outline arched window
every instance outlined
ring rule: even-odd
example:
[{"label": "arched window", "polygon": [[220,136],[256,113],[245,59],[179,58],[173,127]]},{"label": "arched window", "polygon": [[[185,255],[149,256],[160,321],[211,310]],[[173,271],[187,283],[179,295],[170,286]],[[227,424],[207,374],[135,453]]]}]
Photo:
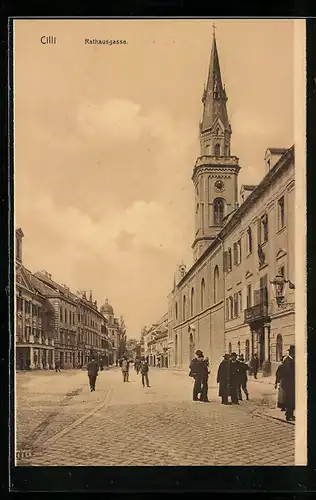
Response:
[{"label": "arched window", "polygon": [[283,352],[283,339],[281,334],[278,334],[276,340],[276,361],[280,361],[282,360]]},{"label": "arched window", "polygon": [[191,290],[191,294],[190,309],[190,313],[192,317],[194,314],[194,288],[192,288]]},{"label": "arched window", "polygon": [[221,150],[220,145],[218,142],[217,144],[215,144],[214,152],[215,156],[220,156],[220,148]]},{"label": "arched window", "polygon": [[176,301],[175,306],[175,317],[177,321],[178,318],[178,304]]},{"label": "arched window", "polygon": [[189,340],[189,349],[190,359],[191,361],[194,357],[195,347],[195,343],[194,338],[192,333],[190,333]]},{"label": "arched window", "polygon": [[225,205],[224,200],[220,198],[216,198],[213,203],[214,221],[214,225],[221,225],[224,217],[224,213]]},{"label": "arched window", "polygon": [[186,296],[184,296],[183,299],[183,320],[187,319],[186,318]]},{"label": "arched window", "polygon": [[231,354],[232,352],[232,345],[229,341],[228,348],[228,353]]},{"label": "arched window", "polygon": [[245,360],[247,363],[250,359],[250,344],[248,338],[245,343]]},{"label": "arched window", "polygon": [[216,134],[219,135],[220,133],[220,129],[221,128],[217,127]]},{"label": "arched window", "polygon": [[201,310],[203,310],[205,306],[204,301],[205,303],[205,282],[204,277],[201,282]]},{"label": "arched window", "polygon": [[219,298],[219,293],[218,289],[219,283],[219,271],[218,266],[215,266],[214,273],[213,291],[213,293],[214,303],[218,302]]}]

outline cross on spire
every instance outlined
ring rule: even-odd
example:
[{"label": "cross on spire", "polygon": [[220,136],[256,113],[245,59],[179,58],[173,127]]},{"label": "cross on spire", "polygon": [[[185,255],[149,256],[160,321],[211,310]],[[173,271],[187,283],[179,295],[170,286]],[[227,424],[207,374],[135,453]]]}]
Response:
[{"label": "cross on spire", "polygon": [[217,29],[215,24],[214,22],[212,26],[213,28],[213,35],[215,38],[215,29]]}]

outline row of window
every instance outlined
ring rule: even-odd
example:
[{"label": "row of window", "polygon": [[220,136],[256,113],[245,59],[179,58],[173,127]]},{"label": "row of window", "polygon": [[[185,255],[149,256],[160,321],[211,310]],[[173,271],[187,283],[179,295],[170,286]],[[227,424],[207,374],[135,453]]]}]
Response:
[{"label": "row of window", "polygon": [[[268,302],[268,276],[267,274],[260,278],[260,284],[258,290],[254,290],[251,283],[248,284],[246,288],[246,309],[250,308],[254,305],[263,304],[261,305],[267,306]],[[225,317],[226,321],[234,319],[238,317],[242,314],[243,309],[242,296],[242,292],[241,290],[226,298],[225,309]]]},{"label": "row of window", "polygon": [[[278,363],[282,360],[283,354],[283,338],[281,334],[278,334],[276,338],[276,342],[275,351],[276,354],[275,359]],[[244,352],[245,361],[248,362],[250,361],[250,342],[248,338],[245,342],[245,354]],[[237,346],[237,353],[239,356],[242,354],[241,345],[240,341],[238,341]],[[232,346],[231,342],[229,342],[228,347],[228,353],[231,354],[232,352]]]},{"label": "row of window", "polygon": [[[218,266],[215,266],[213,277],[213,301],[214,303],[218,302],[219,298],[219,271]],[[203,311],[206,305],[205,281],[202,277],[200,288],[200,310]],[[196,312],[195,307],[196,309],[195,292],[194,288],[192,286],[190,294],[190,304],[189,317],[192,317]],[[183,321],[187,319],[187,300],[185,294],[182,299],[182,319]],[[175,304],[175,318],[177,321],[179,319],[178,301]]]},{"label": "row of window", "polygon": [[60,321],[66,323],[66,324],[75,325],[75,312],[67,309],[65,308],[64,310],[61,306],[60,308]]},{"label": "row of window", "polygon": [[18,311],[23,311],[23,305],[24,307],[24,312],[27,314],[32,314],[33,317],[41,317],[43,311],[42,307],[36,304],[32,304],[32,302],[24,299],[21,297],[17,296],[16,299],[16,306]]},{"label": "row of window", "polygon": [[[232,264],[237,265],[241,263],[242,259],[242,240],[240,239],[233,244],[233,260],[232,257],[232,249],[228,248],[224,253],[224,272],[228,272],[232,270]],[[268,215],[264,214],[258,221],[258,235],[257,240],[260,245],[268,241]],[[284,227],[285,223],[284,200],[284,195],[278,201],[278,231]],[[246,255],[251,254],[253,250],[253,241],[252,228],[248,226],[246,233]]]}]

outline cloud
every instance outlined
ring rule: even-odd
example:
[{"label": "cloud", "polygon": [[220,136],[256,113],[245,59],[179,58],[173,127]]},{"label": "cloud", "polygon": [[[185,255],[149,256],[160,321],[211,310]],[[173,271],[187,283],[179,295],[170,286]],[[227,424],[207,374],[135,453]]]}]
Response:
[{"label": "cloud", "polygon": [[121,99],[110,99],[101,103],[96,103],[86,102],[80,106],[78,114],[78,122],[81,129],[82,133],[92,136],[99,140],[101,135],[106,142],[121,141],[134,141],[139,138],[143,127],[143,119],[140,115],[140,105],[129,100]]}]

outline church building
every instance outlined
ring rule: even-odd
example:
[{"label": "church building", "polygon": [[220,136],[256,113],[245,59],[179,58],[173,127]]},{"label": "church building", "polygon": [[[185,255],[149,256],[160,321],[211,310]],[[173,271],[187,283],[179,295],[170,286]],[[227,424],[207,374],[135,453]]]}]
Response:
[{"label": "church building", "polygon": [[194,264],[188,269],[182,264],[175,274],[173,288],[168,296],[170,355],[170,366],[186,368],[193,357],[196,349],[201,349],[211,362],[211,383],[215,382],[217,368],[225,353],[234,351],[245,356],[248,361],[255,352],[259,355],[261,373],[268,375],[275,371],[277,365],[288,346],[294,343],[294,212],[290,212],[294,204],[294,146],[288,149],[268,148],[265,155],[266,175],[258,186],[244,185],[238,190],[239,158],[231,154],[231,140],[232,130],[228,119],[226,91],[222,81],[216,39],[214,33],[207,83],[202,97],[203,111],[200,127],[200,154],[194,166],[192,177],[195,195],[195,232],[192,247]]}]

